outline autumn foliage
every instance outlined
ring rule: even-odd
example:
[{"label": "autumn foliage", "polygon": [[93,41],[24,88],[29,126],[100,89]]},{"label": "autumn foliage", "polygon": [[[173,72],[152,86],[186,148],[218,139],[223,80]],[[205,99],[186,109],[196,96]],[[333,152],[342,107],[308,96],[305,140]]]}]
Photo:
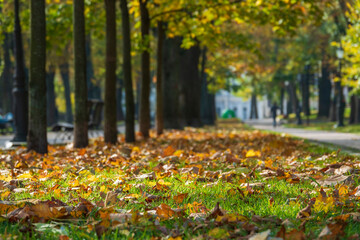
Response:
[{"label": "autumn foliage", "polygon": [[[160,137],[155,137],[132,144],[122,143],[116,146],[106,145],[100,140],[93,142],[89,148],[75,150],[69,146],[49,147],[49,155],[39,155],[21,148],[8,152],[1,152],[1,197],[0,208],[3,224],[11,226],[21,223],[20,233],[34,237],[44,231],[50,231],[51,238],[70,239],[81,233],[89,237],[120,235],[127,238],[149,238],[188,239],[196,237],[203,238],[240,238],[265,239],[272,234],[283,239],[303,239],[307,238],[336,239],[340,236],[345,236],[347,224],[354,225],[359,220],[358,199],[360,191],[356,185],[359,161],[351,157],[340,155],[338,151],[321,155],[311,152],[310,146],[302,141],[283,136],[253,131],[240,131],[233,129],[188,129],[184,131],[167,131]],[[63,229],[74,229],[69,232]]]}]

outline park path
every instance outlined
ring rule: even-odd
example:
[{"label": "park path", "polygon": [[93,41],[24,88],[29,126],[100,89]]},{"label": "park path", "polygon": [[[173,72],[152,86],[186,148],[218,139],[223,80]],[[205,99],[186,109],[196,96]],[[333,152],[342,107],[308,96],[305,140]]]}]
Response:
[{"label": "park path", "polygon": [[258,120],[250,120],[246,121],[246,123],[256,129],[272,131],[281,133],[285,133],[290,135],[306,139],[317,142],[335,145],[341,147],[347,148],[356,151],[360,151],[360,135],[353,134],[347,133],[342,133],[330,131],[325,131],[309,130],[298,128],[287,128],[283,126],[279,126],[275,128],[272,125],[272,119],[262,119]]},{"label": "park path", "polygon": [[[48,143],[51,144],[55,144],[53,143],[60,144],[64,144],[72,142],[72,139],[68,139],[64,140],[57,139],[55,143],[55,139],[57,134],[56,132],[48,132],[47,135]],[[0,135],[0,149],[3,148],[5,148],[8,141],[12,140],[14,136],[11,134],[7,135]],[[89,132],[89,136],[90,138],[103,136],[103,131],[101,130],[90,130]],[[120,125],[119,127],[118,125],[118,132],[120,133],[124,133],[125,131],[125,127],[124,125]]]}]

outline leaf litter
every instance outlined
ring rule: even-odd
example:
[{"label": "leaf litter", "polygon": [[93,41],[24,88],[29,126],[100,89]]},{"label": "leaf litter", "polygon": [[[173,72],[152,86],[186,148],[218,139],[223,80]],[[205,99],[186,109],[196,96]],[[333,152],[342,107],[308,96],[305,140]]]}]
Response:
[{"label": "leaf litter", "polygon": [[[151,231],[143,238],[162,239],[300,239],[336,239],[347,236],[356,239],[356,235],[346,231],[348,224],[357,224],[360,220],[359,202],[360,198],[359,174],[360,162],[356,157],[341,155],[337,152],[318,154],[306,149],[307,143],[289,137],[254,131],[227,129],[196,129],[188,128],[183,131],[167,131],[161,136],[139,141],[133,144],[121,143],[116,146],[105,145],[100,138],[84,149],[73,149],[67,146],[50,146],[48,155],[39,155],[21,148],[1,152],[0,185],[0,211],[2,223],[14,224],[19,223],[23,226],[19,231],[34,236],[46,231],[61,239],[70,239],[71,235],[66,228],[74,228],[91,236],[109,236],[115,232],[126,238],[133,239],[139,237],[138,232]],[[276,187],[280,184],[288,188],[299,186],[294,194],[288,197]],[[278,212],[286,208],[290,213]]]}]

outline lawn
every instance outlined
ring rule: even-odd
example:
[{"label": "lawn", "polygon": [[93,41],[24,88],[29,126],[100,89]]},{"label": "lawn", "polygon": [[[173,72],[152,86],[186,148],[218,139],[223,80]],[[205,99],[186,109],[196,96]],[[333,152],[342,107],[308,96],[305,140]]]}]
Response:
[{"label": "lawn", "polygon": [[134,144],[123,143],[123,136],[118,137],[121,143],[116,146],[104,145],[100,138],[93,142],[89,148],[75,150],[68,146],[49,147],[49,154],[44,156],[26,152],[23,147],[9,152],[1,151],[0,188],[1,235],[3,239],[95,239],[218,239],[241,238],[265,239],[273,235],[283,239],[313,239],[319,237],[327,239],[356,237],[360,224],[359,204],[360,188],[358,190],[360,160],[355,157],[331,151],[323,147],[279,135],[250,130],[239,123],[223,124],[216,128],[188,129],[182,131],[168,131],[160,137],[153,136],[146,141],[138,137],[138,142]]},{"label": "lawn", "polygon": [[296,119],[295,114],[290,114],[286,124],[284,124],[285,127],[294,128],[301,128],[311,130],[333,131],[339,132],[348,133],[360,134],[360,124],[348,124],[349,120],[350,110],[348,107],[345,112],[344,127],[338,127],[336,126],[337,122],[330,122],[329,119],[325,118],[317,118],[317,111],[312,111],[310,116],[309,117],[309,124],[307,124],[306,118],[307,117],[302,114],[302,118],[303,124],[301,125],[297,125],[296,123]]}]

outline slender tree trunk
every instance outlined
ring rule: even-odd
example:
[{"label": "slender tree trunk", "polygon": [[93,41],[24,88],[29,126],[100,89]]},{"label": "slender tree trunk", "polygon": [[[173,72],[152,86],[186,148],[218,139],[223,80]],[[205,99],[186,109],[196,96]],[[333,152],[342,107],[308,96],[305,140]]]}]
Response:
[{"label": "slender tree trunk", "polygon": [[23,48],[21,29],[19,14],[20,8],[19,4],[19,0],[15,0],[14,3],[15,16],[14,33],[14,45],[15,67],[14,71],[13,94],[13,111],[14,117],[15,135],[12,141],[17,142],[22,142],[26,141],[28,132],[28,92],[26,86],[26,79]]},{"label": "slender tree trunk", "polygon": [[116,104],[116,17],[115,0],[105,0],[106,14],[106,71],[105,94],[105,115],[104,138],[105,142],[108,143],[115,144],[117,141],[116,109],[117,111]]},{"label": "slender tree trunk", "polygon": [[169,129],[177,129],[181,128],[179,121],[180,115],[180,80],[180,52],[181,38],[166,38],[164,42],[164,48],[163,71],[163,98],[164,120],[164,128]]},{"label": "slender tree trunk", "polygon": [[124,116],[123,108],[122,104],[123,96],[123,79],[119,78],[117,80],[118,82],[116,90],[117,91],[116,96],[117,105],[116,103],[117,110],[117,121],[123,121],[125,119]]},{"label": "slender tree trunk", "polygon": [[86,74],[87,86],[88,86],[87,90],[88,98],[91,99],[101,99],[101,90],[99,86],[95,84],[93,63],[92,61],[92,57],[91,42],[92,44],[91,36],[91,32],[86,35],[85,53],[86,51]]},{"label": "slender tree trunk", "polygon": [[200,48],[198,45],[184,51],[181,57],[181,76],[182,90],[184,98],[184,104],[182,108],[184,118],[184,122],[186,126],[200,127],[201,125],[200,113],[201,95],[201,83],[199,69],[200,55],[201,53]]},{"label": "slender tree trunk", "polygon": [[250,119],[258,119],[257,103],[256,93],[255,95],[254,92],[251,96],[251,106]]},{"label": "slender tree trunk", "polygon": [[356,100],[357,100],[355,95],[351,95],[350,100],[350,111],[351,109],[350,113],[349,124],[353,124],[356,123],[356,115],[357,107]]},{"label": "slender tree trunk", "polygon": [[208,88],[207,75],[205,71],[206,63],[207,59],[206,55],[207,53],[207,49],[205,46],[202,50],[201,72],[200,77],[202,86],[201,89],[201,105],[200,110],[201,118],[201,122],[206,125],[214,125],[215,123],[215,107],[213,103],[214,94],[210,93],[209,92]]},{"label": "slender tree trunk", "polygon": [[284,100],[285,90],[283,86],[280,91],[280,114],[283,115],[284,113]]},{"label": "slender tree trunk", "polygon": [[54,86],[55,70],[55,66],[51,65],[50,65],[48,70],[46,74],[46,85],[47,105],[47,126],[50,126],[54,124],[58,121],[58,113],[55,102],[55,91]]},{"label": "slender tree trunk", "polygon": [[3,64],[4,66],[2,74],[0,78],[1,86],[2,98],[2,102],[1,107],[4,113],[12,111],[12,105],[13,99],[11,94],[12,90],[12,65],[10,57],[10,53],[11,43],[10,45],[11,38],[10,34],[6,33],[4,33],[3,48]]},{"label": "slender tree trunk", "polygon": [[334,88],[332,88],[332,95],[331,99],[330,114],[329,119],[331,122],[335,122],[337,119],[337,106],[336,108],[337,102],[337,96],[336,89]]},{"label": "slender tree trunk", "polygon": [[163,112],[163,84],[162,79],[163,75],[162,71],[163,53],[163,43],[165,36],[165,32],[164,25],[162,22],[158,22],[158,36],[157,57],[157,72],[156,93],[156,127],[157,135],[161,135],[163,132],[164,125]]},{"label": "slender tree trunk", "polygon": [[85,148],[88,144],[88,120],[87,97],[86,60],[85,43],[85,29],[84,6],[84,0],[77,0],[73,2],[73,21],[74,50],[75,89],[75,116],[74,139],[74,148]]},{"label": "slender tree trunk", "polygon": [[71,95],[69,77],[69,65],[67,62],[60,65],[60,72],[62,79],[64,87],[64,91],[66,107],[66,113],[65,118],[66,122],[71,123],[73,122],[73,117],[71,99]]},{"label": "slender tree trunk", "polygon": [[318,85],[319,93],[319,103],[318,109],[319,109],[318,113],[318,117],[324,117],[328,118],[330,115],[331,95],[331,87],[332,89],[331,82],[329,68],[329,64],[325,56],[323,56],[322,65],[322,76],[319,81]]},{"label": "slender tree trunk", "polygon": [[309,124],[310,108],[310,93],[309,89],[310,73],[310,65],[306,65],[305,68],[305,74],[302,74],[302,102],[303,112],[306,117],[306,121],[307,125]]},{"label": "slender tree trunk", "polygon": [[356,106],[355,119],[355,123],[360,123],[360,100],[359,96],[355,96],[357,97],[355,98],[356,100],[355,102]]},{"label": "slender tree trunk", "polygon": [[139,125],[140,131],[144,138],[149,138],[150,122],[150,51],[149,53],[150,45],[149,33],[150,31],[150,22],[149,13],[147,7],[148,0],[139,0],[140,5],[141,19],[141,31],[142,41],[144,49],[141,54],[141,85],[140,106]]},{"label": "slender tree trunk", "polygon": [[125,126],[125,142],[135,142],[135,110],[132,80],[132,75],[131,52],[131,45],[130,24],[129,13],[127,4],[127,0],[121,0],[120,4],[122,15],[122,22],[123,44],[123,68],[124,76],[125,98],[126,107]]},{"label": "slender tree trunk", "polygon": [[293,107],[293,108],[295,111],[297,120],[297,124],[300,125],[302,124],[301,113],[301,111],[298,97],[296,91],[296,87],[294,83],[292,82],[290,82],[289,87],[289,91],[291,94],[292,101]]},{"label": "slender tree trunk", "polygon": [[45,0],[30,0],[31,18],[31,34],[30,57],[30,63],[29,96],[29,119],[28,140],[27,142],[28,150],[33,150],[39,153],[47,153],[47,140],[46,107],[46,31],[45,8]]}]

